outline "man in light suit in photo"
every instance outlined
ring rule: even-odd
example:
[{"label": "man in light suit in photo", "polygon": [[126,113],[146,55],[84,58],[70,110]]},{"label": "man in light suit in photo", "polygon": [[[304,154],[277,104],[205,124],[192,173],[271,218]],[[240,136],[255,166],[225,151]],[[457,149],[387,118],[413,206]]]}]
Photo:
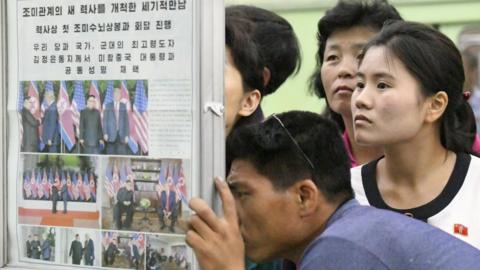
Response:
[{"label": "man in light suit in photo", "polygon": [[43,131],[42,138],[44,144],[45,142],[45,148],[47,152],[52,153],[58,153],[59,151],[58,146],[60,142],[60,137],[58,121],[59,117],[58,116],[58,112],[56,104],[54,101],[55,97],[53,92],[45,92],[44,98],[47,104],[47,108],[46,108],[42,123],[43,127]]},{"label": "man in light suit in photo", "polygon": [[105,106],[103,122],[103,129],[104,139],[107,143],[107,154],[112,155],[123,155],[127,154],[127,146],[129,134],[129,126],[127,110],[126,104],[120,101],[121,96],[119,88],[114,88],[114,102],[109,103]]},{"label": "man in light suit in photo", "polygon": [[84,253],[84,264],[87,265],[93,266],[94,261],[95,257],[94,246],[93,240],[90,238],[88,234],[85,234]]},{"label": "man in light suit in photo", "polygon": [[140,261],[140,255],[138,247],[136,244],[136,242],[130,239],[128,244],[125,248],[125,252],[127,256],[130,263],[130,268],[133,268],[138,269]]},{"label": "man in light suit in photo", "polygon": [[82,153],[89,154],[99,154],[99,145],[103,143],[102,132],[102,124],[101,120],[100,113],[96,108],[96,97],[93,95],[89,95],[87,102],[87,108],[80,112],[80,132],[79,137],[80,143],[83,147]]}]

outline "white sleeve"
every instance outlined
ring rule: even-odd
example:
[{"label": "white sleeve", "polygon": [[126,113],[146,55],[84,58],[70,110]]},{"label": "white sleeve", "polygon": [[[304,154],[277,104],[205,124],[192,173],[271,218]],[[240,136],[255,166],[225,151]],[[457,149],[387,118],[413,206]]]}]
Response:
[{"label": "white sleeve", "polygon": [[368,199],[367,199],[364,188],[362,179],[361,170],[364,166],[359,166],[351,169],[351,183],[354,193],[355,197],[361,205],[369,205]]}]

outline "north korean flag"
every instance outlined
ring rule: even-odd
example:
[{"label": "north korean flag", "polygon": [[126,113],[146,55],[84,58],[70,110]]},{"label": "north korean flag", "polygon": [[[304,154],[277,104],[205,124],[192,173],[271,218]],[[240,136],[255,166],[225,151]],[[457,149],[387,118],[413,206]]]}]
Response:
[{"label": "north korean flag", "polygon": [[454,232],[455,234],[459,234],[464,236],[468,236],[468,227],[465,226],[461,224],[454,224]]}]

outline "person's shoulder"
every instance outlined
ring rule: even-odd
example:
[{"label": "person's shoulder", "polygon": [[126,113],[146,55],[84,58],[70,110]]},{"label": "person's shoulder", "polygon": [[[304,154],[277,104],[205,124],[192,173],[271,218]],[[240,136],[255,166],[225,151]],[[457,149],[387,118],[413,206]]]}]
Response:
[{"label": "person's shoulder", "polygon": [[469,168],[472,169],[473,169],[478,173],[480,173],[480,157],[474,155],[470,155],[471,161],[470,159],[470,164]]},{"label": "person's shoulder", "polygon": [[314,240],[314,242],[307,248],[300,261],[300,270],[321,269],[327,270],[334,269],[338,270],[349,269],[388,269],[382,259],[373,252],[366,246],[349,238],[335,236],[326,236],[322,235]]},{"label": "person's shoulder", "polygon": [[362,173],[362,169],[365,165],[361,165],[356,167],[351,168],[350,173],[351,171],[351,182],[352,188],[354,192],[355,197],[361,205],[369,205],[368,199],[366,195],[365,189],[363,184]]}]

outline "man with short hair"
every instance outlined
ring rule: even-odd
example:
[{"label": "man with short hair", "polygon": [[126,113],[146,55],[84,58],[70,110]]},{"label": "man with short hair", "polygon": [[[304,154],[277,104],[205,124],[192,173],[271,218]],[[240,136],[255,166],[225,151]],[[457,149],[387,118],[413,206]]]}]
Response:
[{"label": "man with short hair", "polygon": [[80,130],[79,139],[80,143],[83,147],[83,153],[88,154],[99,154],[99,147],[102,143],[103,146],[102,129],[102,124],[101,120],[100,113],[96,108],[96,97],[93,95],[89,95],[87,102],[87,108],[80,112]]},{"label": "man with short hair", "polygon": [[54,183],[51,187],[52,201],[52,213],[57,213],[57,203],[59,200],[63,200],[63,213],[66,214],[67,212],[68,191],[68,188],[65,180],[61,181],[59,178],[55,178]]},{"label": "man with short hair", "polygon": [[57,106],[55,102],[55,97],[53,91],[49,91],[44,94],[44,100],[46,101],[47,107],[46,107],[42,123],[43,128],[42,135],[42,139],[45,146],[46,152],[53,153],[58,153],[59,151],[58,145],[60,144],[60,134],[58,120],[58,113]]},{"label": "man with short hair", "polygon": [[[117,197],[117,202],[114,207],[114,218],[116,225],[119,230],[126,228],[126,229],[130,229],[133,217],[134,212],[133,197],[134,193],[133,188],[133,183],[129,180],[127,180],[124,187],[122,187],[118,190]],[[122,222],[122,214],[126,212],[126,217],[124,222]]]},{"label": "man with short hair", "polygon": [[120,252],[117,246],[117,240],[113,238],[104,252],[104,256],[105,266],[113,265],[115,263],[115,259],[116,255],[120,253]]},{"label": "man with short hair", "polygon": [[72,258],[72,263],[79,266],[82,258],[83,249],[79,234],[76,234],[75,237],[76,238],[72,241],[69,253],[69,256],[73,257]]},{"label": "man with short hair", "polygon": [[33,239],[30,246],[31,248],[31,258],[36,259],[40,259],[41,248],[41,244],[38,238],[38,235],[36,234],[34,234]]},{"label": "man with short hair", "polygon": [[296,263],[300,270],[345,269],[477,269],[480,264],[480,251],[460,240],[430,225],[393,212],[360,205],[354,198],[350,180],[350,163],[339,132],[334,123],[314,113],[293,111],[273,116],[261,123],[241,128],[232,133],[227,142],[227,149],[232,155],[231,169],[226,183],[217,179],[216,184],[223,203],[224,217],[219,219],[203,200],[195,198],[190,201],[190,208],[198,214],[190,218],[186,241],[193,248],[202,269],[244,269],[243,253],[253,260],[258,262],[279,258],[286,258]]},{"label": "man with short hair", "polygon": [[32,237],[30,233],[27,238],[26,245],[27,258],[31,258],[32,256],[32,251],[31,249]]},{"label": "man with short hair", "polygon": [[226,48],[225,55],[226,64],[224,73],[225,89],[225,135],[227,136],[234,128],[262,121],[264,116],[260,106],[261,99],[277,90],[289,76],[298,71],[301,65],[300,47],[293,28],[288,21],[273,12],[253,6],[235,5],[227,7],[225,11],[226,36],[225,44]]},{"label": "man with short hair", "polygon": [[21,112],[23,132],[22,135],[22,139],[21,152],[38,152],[38,147],[39,133],[38,128],[40,124],[38,120],[33,116],[30,110],[32,105],[29,96],[24,101],[23,107]]}]

